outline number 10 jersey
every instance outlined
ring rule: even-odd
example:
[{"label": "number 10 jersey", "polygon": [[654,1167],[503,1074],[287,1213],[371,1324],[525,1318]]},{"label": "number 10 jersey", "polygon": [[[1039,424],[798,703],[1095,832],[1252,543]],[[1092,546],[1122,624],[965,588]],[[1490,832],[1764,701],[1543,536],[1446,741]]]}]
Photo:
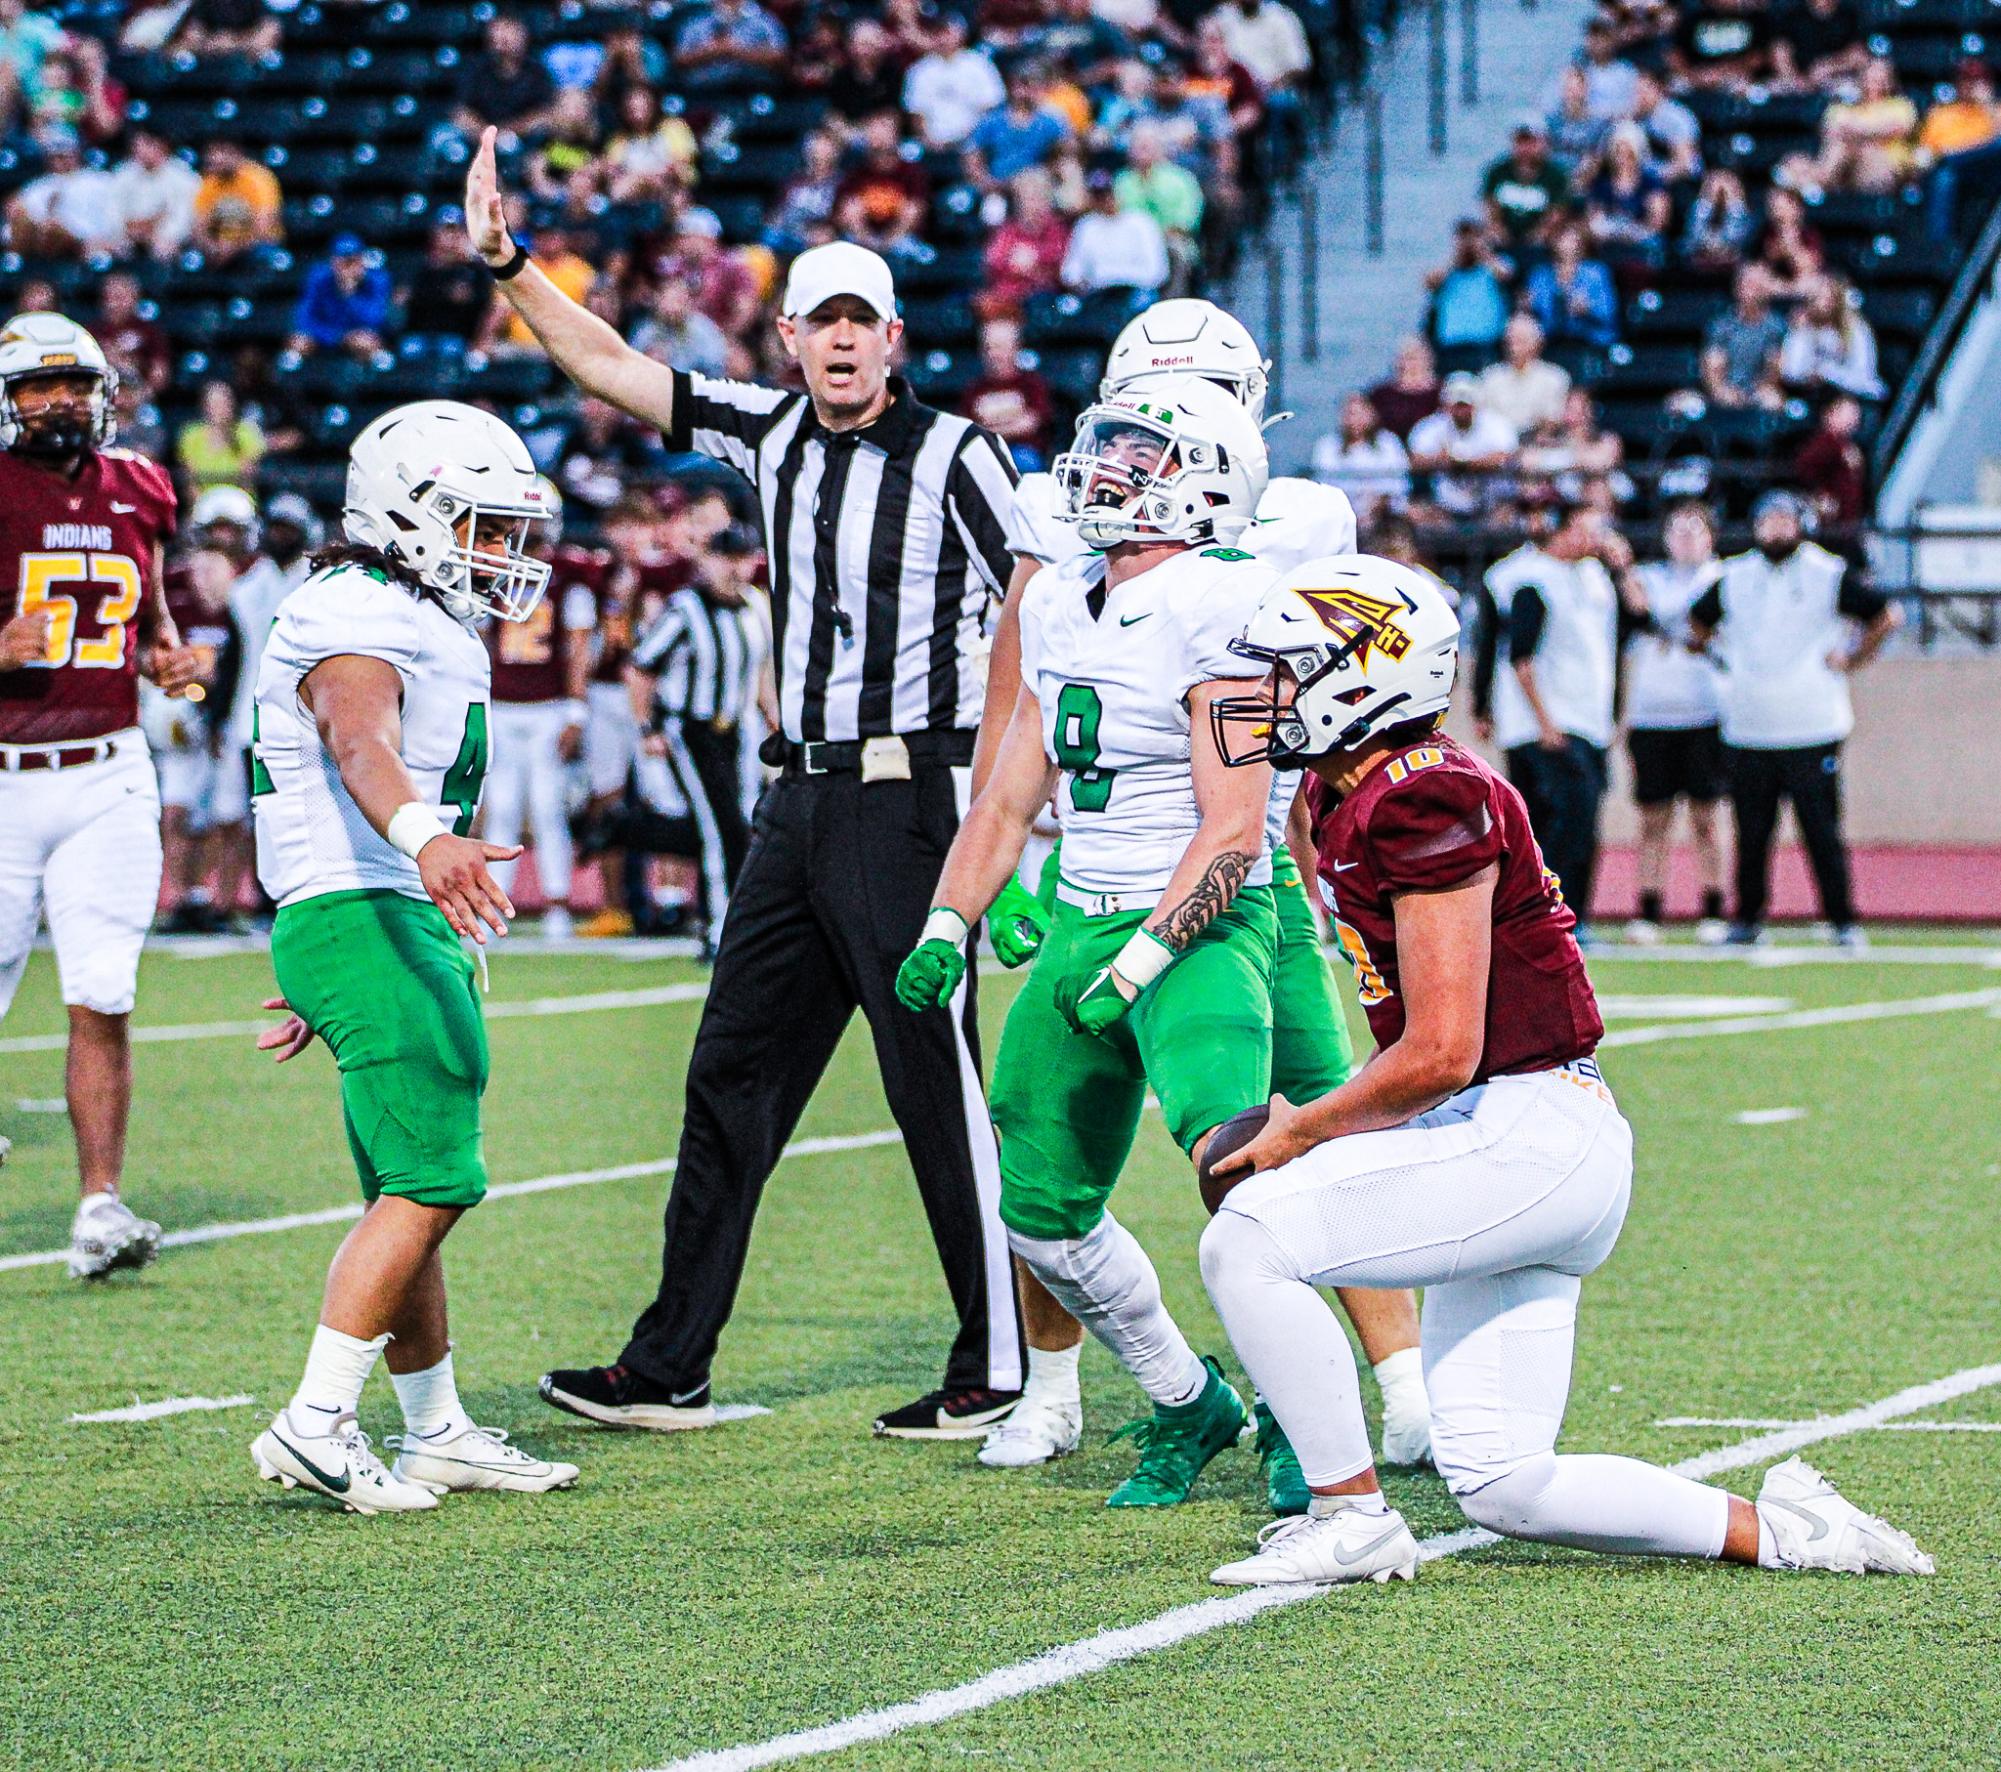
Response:
[{"label": "number 10 jersey", "polygon": [[[1020,605],[1022,681],[1040,703],[1045,754],[1062,772],[1055,805],[1063,832],[1061,878],[1078,894],[1159,895],[1200,824],[1191,768],[1190,693],[1204,682],[1253,676],[1256,668],[1228,650],[1277,576],[1240,549],[1187,550],[1111,588],[1103,555],[1074,556],[1035,575]],[[1260,856],[1247,883],[1270,883],[1269,853]],[[1193,740],[1211,744],[1206,727]]]},{"label": "number 10 jersey", "polygon": [[299,683],[322,661],[342,654],[381,658],[401,677],[401,755],[420,797],[453,832],[469,834],[487,769],[490,681],[488,651],[479,636],[433,601],[364,567],[345,565],[315,573],[281,603],[257,676],[252,782],[258,873],[265,890],[282,906],[335,891],[388,888],[415,897],[426,897],[416,864],[377,834],[353,799],[320,739],[314,716],[298,699]]}]

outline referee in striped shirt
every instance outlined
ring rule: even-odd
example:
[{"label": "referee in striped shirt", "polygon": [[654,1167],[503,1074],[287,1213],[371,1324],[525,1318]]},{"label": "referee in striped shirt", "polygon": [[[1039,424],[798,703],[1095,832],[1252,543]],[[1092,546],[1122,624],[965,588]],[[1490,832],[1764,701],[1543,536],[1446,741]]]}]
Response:
[{"label": "referee in striped shirt", "polygon": [[983,699],[985,610],[1003,595],[1011,567],[1004,531],[1016,477],[1007,450],[989,431],[922,406],[886,366],[901,331],[888,264],[869,251],[841,242],[800,254],[788,278],[778,333],[803,370],[806,394],[669,371],[551,284],[508,234],[488,130],[468,176],[466,215],[474,245],[552,359],[584,390],[659,428],[671,450],[697,449],[737,466],[757,489],[769,562],[780,729],[768,756],[782,776],[760,802],[752,844],[730,903],[689,1068],[683,1135],[666,1213],[661,1285],[614,1364],[546,1374],[541,1394],[554,1405],[611,1425],[673,1430],[713,1424],[709,1368],[740,1281],[756,1206],[763,1188],[857,1006],[869,1020],[887,1099],[909,1155],[959,1321],[940,1388],[875,1420],[876,1432],[919,1438],[978,1438],[1019,1400],[1023,1355],[1007,1240],[998,1216],[999,1162],[980,1082],[972,971],[955,1015],[914,1018],[898,1007],[893,976],[921,928],[959,818]]}]

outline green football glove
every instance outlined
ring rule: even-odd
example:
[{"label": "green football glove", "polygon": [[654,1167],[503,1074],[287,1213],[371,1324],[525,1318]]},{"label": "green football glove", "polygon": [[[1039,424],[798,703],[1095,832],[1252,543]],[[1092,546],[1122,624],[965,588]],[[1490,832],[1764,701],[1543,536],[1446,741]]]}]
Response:
[{"label": "green football glove", "polygon": [[1037,897],[1024,886],[1018,876],[1011,876],[987,913],[987,929],[996,956],[1004,967],[1013,969],[1033,959],[1039,951],[1051,925],[1050,913]]},{"label": "green football glove", "polygon": [[966,971],[965,940],[970,926],[960,914],[947,907],[934,907],[926,921],[918,944],[901,965],[895,983],[896,995],[908,1010],[919,1011],[946,1006],[956,991]]},{"label": "green football glove", "polygon": [[1096,971],[1072,1001],[1062,989],[1057,992],[1058,1009],[1078,1032],[1101,1034],[1121,1020],[1142,992],[1164,972],[1176,956],[1174,950],[1147,929],[1136,930],[1112,963]]}]

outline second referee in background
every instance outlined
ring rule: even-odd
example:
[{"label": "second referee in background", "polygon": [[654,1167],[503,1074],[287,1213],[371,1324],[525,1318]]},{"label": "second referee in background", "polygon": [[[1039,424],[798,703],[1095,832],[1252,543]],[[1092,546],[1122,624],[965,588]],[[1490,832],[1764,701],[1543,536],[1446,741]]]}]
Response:
[{"label": "second referee in background", "polygon": [[[735,465],[756,487],[769,559],[780,727],[768,757],[782,774],[760,802],[750,848],[730,902],[689,1067],[682,1139],[667,1208],[660,1288],[615,1364],[547,1373],[542,1395],[554,1405],[607,1425],[667,1429],[711,1426],[710,1364],[739,1286],[760,1194],[857,1006],[870,1022],[885,1091],[911,1161],[959,1322],[940,1388],[876,1419],[877,1433],[926,1438],[978,1438],[1018,1402],[1024,1357],[1007,1240],[998,1216],[999,1160],[979,1078],[974,972],[947,1016],[908,1016],[894,999],[894,973],[920,933],[962,806],[984,691],[985,614],[1012,570],[1004,530],[1016,476],[1006,447],[976,424],[923,407],[887,366],[901,331],[887,262],[846,242],[809,250],[792,263],[777,329],[805,377],[806,394],[674,372],[640,353],[546,278],[509,236],[488,129],[468,177],[466,215],[474,245],[554,362],[584,390],[661,429],[671,450],[697,449]],[[844,1213],[828,1223],[854,1235],[853,1260],[867,1268],[880,1246],[868,1223]]]}]

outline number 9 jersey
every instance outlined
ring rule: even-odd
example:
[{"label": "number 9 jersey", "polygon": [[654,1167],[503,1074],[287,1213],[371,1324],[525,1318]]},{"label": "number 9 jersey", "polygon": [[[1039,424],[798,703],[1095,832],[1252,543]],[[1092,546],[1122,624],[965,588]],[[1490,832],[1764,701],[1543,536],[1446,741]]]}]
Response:
[{"label": "number 9 jersey", "polygon": [[125,449],[87,450],[74,478],[18,454],[0,452],[0,544],[15,565],[0,560],[0,623],[43,609],[52,618],[45,655],[15,670],[0,671],[0,745],[66,745],[128,731],[138,725],[139,618],[151,590],[156,552],[176,530],[176,495],[164,468]]},{"label": "number 9 jersey", "polygon": [[259,880],[280,907],[331,892],[386,888],[425,898],[417,866],[376,832],[351,796],[321,741],[313,714],[297,698],[300,682],[322,661],[342,654],[378,658],[394,666],[402,681],[400,753],[422,800],[457,834],[469,834],[487,769],[491,665],[480,636],[433,600],[369,568],[350,564],[318,571],[283,600],[263,655],[256,686],[252,789]]}]

